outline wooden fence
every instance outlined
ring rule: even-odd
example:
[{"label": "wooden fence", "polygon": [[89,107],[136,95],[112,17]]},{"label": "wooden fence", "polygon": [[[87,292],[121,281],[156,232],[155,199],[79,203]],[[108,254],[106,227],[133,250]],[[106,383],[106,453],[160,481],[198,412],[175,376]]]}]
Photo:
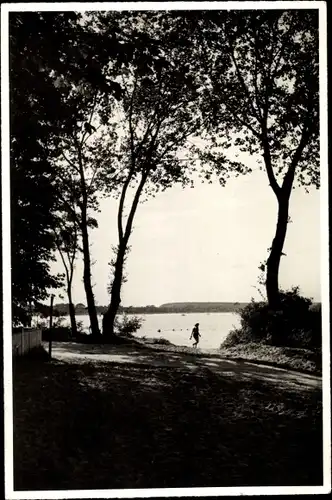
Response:
[{"label": "wooden fence", "polygon": [[20,332],[14,332],[12,336],[12,351],[14,356],[21,356],[29,352],[32,348],[40,346],[42,342],[42,333],[41,329],[26,329],[22,328]]}]

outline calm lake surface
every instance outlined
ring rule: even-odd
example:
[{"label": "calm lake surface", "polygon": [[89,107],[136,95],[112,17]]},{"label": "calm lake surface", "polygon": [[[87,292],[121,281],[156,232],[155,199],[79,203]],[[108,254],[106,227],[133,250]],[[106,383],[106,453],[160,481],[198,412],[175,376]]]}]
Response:
[{"label": "calm lake surface", "polygon": [[[139,337],[145,336],[148,338],[156,337],[154,338],[162,337],[168,340],[175,345],[191,346],[193,341],[188,340],[192,329],[195,323],[199,323],[201,336],[199,346],[203,349],[218,348],[225,338],[231,329],[240,325],[239,315],[232,313],[189,313],[185,314],[175,313],[173,314],[147,314],[137,315],[144,320],[141,328],[134,334]],[[83,329],[88,333],[89,319],[88,315],[77,315],[77,321],[82,323]],[[69,324],[69,317],[65,317],[64,324]],[[99,315],[99,324],[102,325],[102,317]]]}]

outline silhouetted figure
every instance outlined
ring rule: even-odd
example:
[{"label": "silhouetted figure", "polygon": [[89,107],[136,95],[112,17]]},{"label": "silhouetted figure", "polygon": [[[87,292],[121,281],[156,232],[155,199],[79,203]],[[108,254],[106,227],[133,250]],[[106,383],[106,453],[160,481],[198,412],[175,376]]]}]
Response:
[{"label": "silhouetted figure", "polygon": [[195,341],[193,344],[193,347],[197,348],[198,343],[199,341],[199,337],[201,337],[200,333],[199,332],[199,323],[196,323],[192,331],[190,338],[190,341],[193,337]]}]

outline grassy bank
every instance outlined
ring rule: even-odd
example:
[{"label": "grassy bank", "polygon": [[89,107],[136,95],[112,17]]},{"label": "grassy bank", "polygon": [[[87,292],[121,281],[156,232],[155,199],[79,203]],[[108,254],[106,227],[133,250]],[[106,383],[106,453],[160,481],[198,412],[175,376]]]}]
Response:
[{"label": "grassy bank", "polygon": [[[211,356],[219,356],[226,359],[241,360],[265,364],[277,367],[294,370],[317,375],[322,375],[322,358],[320,349],[309,349],[274,346],[261,343],[253,342],[244,342],[231,345],[226,347],[222,345],[219,349],[215,349],[211,350]],[[120,345],[125,344],[146,347],[154,350],[163,351],[190,353],[195,352],[197,356],[209,356],[208,350],[201,351],[199,347],[197,351],[190,347],[173,345],[168,339],[158,337],[154,338],[129,336],[116,336],[116,345]],[[82,335],[75,339],[70,340],[80,343],[93,343],[95,342],[86,335]],[[102,346],[105,343],[101,342]]]},{"label": "grassy bank", "polygon": [[292,391],[270,383],[217,375],[202,367],[192,372],[185,363],[177,368],[107,363],[70,364],[57,362],[40,362],[22,359],[14,363],[14,471],[15,489],[74,489],[228,486],[287,485],[321,485],[322,458],[321,441],[321,392],[317,389]]},{"label": "grassy bank", "polygon": [[295,370],[318,375],[322,375],[322,356],[319,350],[315,351],[307,349],[303,349],[284,347],[271,346],[257,343],[250,343],[246,344],[240,344],[230,347],[221,347],[219,351],[221,356],[227,359],[242,360],[253,362],[266,364],[277,367]]},{"label": "grassy bank", "polygon": [[[316,375],[322,375],[322,361],[321,352],[318,350],[303,349],[284,347],[271,346],[257,343],[244,343],[228,347],[220,347],[220,349],[211,350],[211,356],[216,356],[227,359],[246,361],[254,363],[259,363],[277,367],[299,371]],[[149,339],[140,342],[152,349],[174,352],[195,352],[192,348],[184,346],[176,346],[169,343],[164,345],[156,339]],[[210,355],[207,351],[202,351],[198,348],[196,355],[205,357]]]}]

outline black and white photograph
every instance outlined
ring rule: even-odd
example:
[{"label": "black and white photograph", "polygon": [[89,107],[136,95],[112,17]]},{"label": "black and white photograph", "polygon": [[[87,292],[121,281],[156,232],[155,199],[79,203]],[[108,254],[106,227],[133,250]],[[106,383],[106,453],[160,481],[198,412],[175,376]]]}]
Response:
[{"label": "black and white photograph", "polygon": [[328,175],[327,138],[327,41],[326,2],[243,2],[6,3],[1,6],[3,337],[4,386],[5,480],[6,499],[35,499],[308,494],[331,493]]}]

